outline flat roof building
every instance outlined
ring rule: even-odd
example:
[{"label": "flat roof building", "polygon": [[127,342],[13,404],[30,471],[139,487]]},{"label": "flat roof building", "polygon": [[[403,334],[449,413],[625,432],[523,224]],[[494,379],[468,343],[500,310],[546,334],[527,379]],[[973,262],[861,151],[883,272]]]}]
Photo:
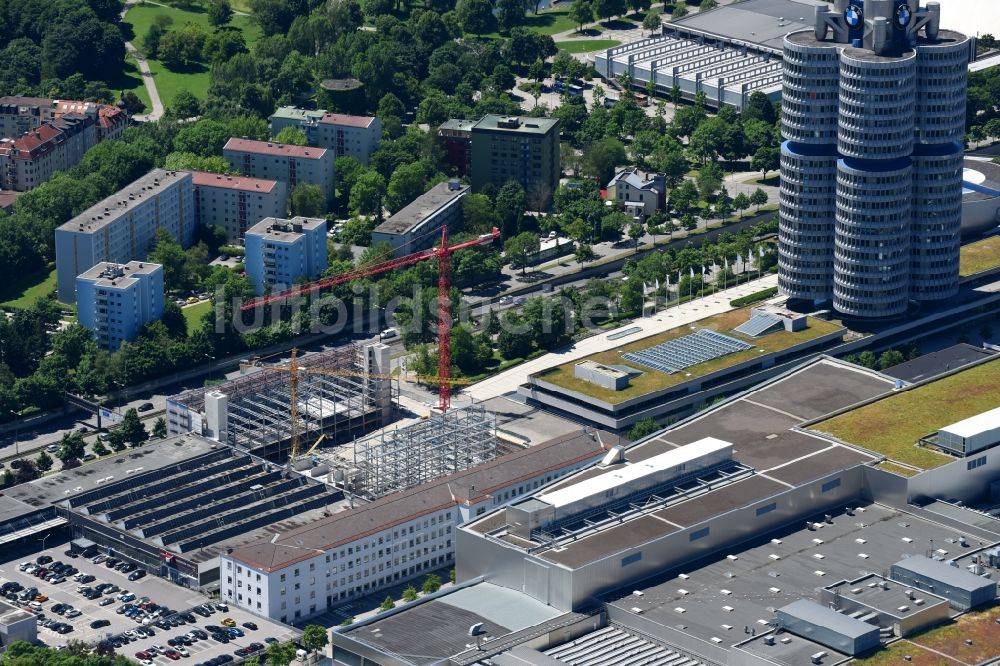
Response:
[{"label": "flat roof building", "polygon": [[473,191],[481,191],[488,183],[500,188],[509,181],[517,182],[525,191],[529,210],[546,210],[551,205],[552,197],[559,185],[560,169],[559,151],[560,141],[559,119],[510,116],[487,114],[471,128],[471,181]]},{"label": "flat roof building", "polygon": [[231,138],[223,148],[223,156],[233,168],[244,176],[282,181],[286,184],[290,196],[296,186],[303,183],[312,184],[318,186],[326,198],[328,206],[334,196],[335,178],[334,152],[323,148],[282,144],[270,141],[261,141],[242,138]]},{"label": "flat roof building", "polygon": [[241,243],[247,229],[268,217],[283,218],[288,212],[287,188],[284,181],[194,171],[192,175],[196,210],[199,223],[206,226],[213,225],[225,230],[228,243]]},{"label": "flat roof building", "polygon": [[55,236],[58,299],[66,304],[76,302],[76,277],[102,261],[120,263],[145,259],[155,240],[156,232],[161,229],[170,234],[185,248],[193,244],[197,225],[194,204],[192,175],[188,172],[155,169],[119,191],[94,205],[56,229]]},{"label": "flat roof building", "polygon": [[[461,471],[335,514],[304,527],[284,531],[233,550],[223,557],[222,597],[227,601],[255,613],[290,623],[319,614],[352,598],[369,594],[447,565],[453,560],[455,526],[526,494],[604,456],[617,438],[577,431],[495,459],[471,469]],[[301,585],[294,591],[290,583]]]},{"label": "flat roof building", "polygon": [[133,261],[125,264],[101,262],[76,278],[76,297],[78,320],[80,324],[92,330],[98,343],[102,348],[114,351],[125,341],[134,341],[143,326],[162,317],[164,306],[164,286],[163,267],[157,264]]},{"label": "flat roof building", "polygon": [[0,655],[12,643],[16,641],[23,641],[33,644],[37,639],[37,618],[34,614],[5,601],[0,601]]},{"label": "flat roof building", "polygon": [[246,272],[258,295],[264,294],[268,289],[289,287],[300,279],[315,279],[327,268],[326,220],[317,218],[307,218],[298,216],[291,219],[265,218],[246,231],[244,236]]},{"label": "flat roof building", "polygon": [[387,243],[391,245],[396,256],[400,256],[434,246],[440,239],[442,227],[452,228],[463,219],[462,200],[471,189],[455,179],[436,185],[397,212],[372,231],[372,244]]},{"label": "flat roof building", "polygon": [[336,157],[347,156],[355,157],[364,165],[368,165],[372,153],[379,147],[382,131],[380,118],[370,116],[357,116],[346,114],[330,113],[323,109],[309,110],[289,106],[278,108],[269,118],[272,136],[276,136],[284,127],[296,127],[304,133],[309,145],[328,149],[333,151]]},{"label": "flat roof building", "polygon": [[837,611],[807,599],[802,599],[777,609],[776,614],[779,627],[793,633],[810,639],[843,653],[854,656],[874,650],[881,645],[879,627],[844,615]]},{"label": "flat roof building", "polygon": [[897,562],[891,566],[890,575],[893,580],[933,593],[948,600],[952,607],[959,610],[968,610],[993,601],[997,598],[997,582],[973,573],[944,560],[942,556],[933,560],[923,555],[912,555]]}]

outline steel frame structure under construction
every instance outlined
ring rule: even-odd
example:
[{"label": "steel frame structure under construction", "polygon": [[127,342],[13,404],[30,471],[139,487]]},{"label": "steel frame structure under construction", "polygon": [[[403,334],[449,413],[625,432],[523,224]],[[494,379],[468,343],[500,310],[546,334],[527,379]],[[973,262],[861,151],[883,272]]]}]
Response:
[{"label": "steel frame structure under construction", "polygon": [[[325,433],[331,442],[346,441],[386,425],[386,418],[391,412],[392,390],[391,379],[364,374],[376,372],[365,366],[364,357],[369,348],[351,344],[331,350],[304,356],[299,359],[297,394],[298,410],[298,433],[306,446]],[[187,392],[172,399],[189,410],[207,414],[206,404],[214,393],[223,393],[226,399],[225,434],[217,433],[220,442],[265,455],[281,452],[289,446],[291,439],[291,374],[284,365],[260,365],[261,369],[223,384]]]},{"label": "steel frame structure under construction", "polygon": [[427,419],[409,426],[378,434],[355,442],[354,453],[353,493],[366,499],[373,500],[386,494],[419,485],[454,472],[472,468],[494,459],[498,454],[495,415],[477,404],[443,413],[434,413]]}]

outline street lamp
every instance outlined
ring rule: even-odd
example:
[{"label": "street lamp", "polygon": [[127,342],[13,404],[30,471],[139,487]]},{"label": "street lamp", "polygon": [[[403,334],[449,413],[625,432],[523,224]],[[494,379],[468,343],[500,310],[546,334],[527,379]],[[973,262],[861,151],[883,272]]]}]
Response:
[{"label": "street lamp", "polygon": [[19,420],[20,416],[19,412],[13,410],[9,410],[9,413],[14,416],[15,426],[15,435],[14,439],[15,449],[15,456],[19,455]]}]

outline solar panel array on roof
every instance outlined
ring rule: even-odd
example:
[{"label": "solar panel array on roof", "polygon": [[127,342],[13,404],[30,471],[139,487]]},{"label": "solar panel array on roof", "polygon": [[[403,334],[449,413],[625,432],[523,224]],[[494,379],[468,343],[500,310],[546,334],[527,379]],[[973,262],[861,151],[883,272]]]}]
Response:
[{"label": "solar panel array on roof", "polygon": [[750,337],[756,337],[768,333],[783,325],[781,319],[773,315],[766,313],[758,313],[751,316],[750,320],[735,328],[734,331]]},{"label": "solar panel array on roof", "polygon": [[662,372],[671,373],[732,353],[748,350],[754,346],[740,340],[706,329],[701,329],[696,332],[638,352],[630,352],[623,355],[625,359]]}]

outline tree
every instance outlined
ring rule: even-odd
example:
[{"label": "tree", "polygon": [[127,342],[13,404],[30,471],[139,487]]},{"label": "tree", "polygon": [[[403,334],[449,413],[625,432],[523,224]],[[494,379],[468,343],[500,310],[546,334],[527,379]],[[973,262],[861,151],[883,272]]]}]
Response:
[{"label": "tree", "polygon": [[751,159],[751,168],[762,173],[762,177],[766,178],[768,172],[779,168],[780,164],[780,152],[779,148],[765,147],[758,148]]},{"label": "tree", "polygon": [[124,433],[120,427],[115,427],[108,430],[107,437],[107,441],[109,445],[114,451],[119,452],[126,448],[125,438]]},{"label": "tree", "polygon": [[764,205],[768,202],[768,197],[765,191],[758,187],[754,191],[750,196],[749,200],[752,205],[756,206],[757,213],[759,211],[760,207]]},{"label": "tree", "polygon": [[327,210],[326,198],[320,186],[315,184],[307,183],[300,183],[293,188],[290,197],[290,207],[292,215],[305,217],[320,218],[324,216]]},{"label": "tree", "polygon": [[185,119],[201,115],[200,103],[196,97],[189,91],[185,89],[181,89],[174,95],[174,104],[167,108],[167,116],[176,119]]},{"label": "tree", "polygon": [[208,5],[207,10],[207,14],[209,22],[213,27],[218,28],[229,23],[233,15],[233,11],[228,0],[211,0]]},{"label": "tree", "polygon": [[683,2],[677,2],[674,6],[674,8],[671,15],[672,19],[677,19],[682,18],[688,14],[688,10]]},{"label": "tree", "polygon": [[161,37],[158,50],[159,60],[170,69],[175,70],[186,68],[200,60],[207,35],[201,27],[193,23],[188,23],[179,29],[167,32]]},{"label": "tree", "polygon": [[130,408],[126,412],[121,423],[117,426],[121,431],[125,442],[128,442],[133,448],[137,447],[149,439],[149,435],[144,425],[140,420],[136,409]]},{"label": "tree", "polygon": [[45,451],[42,451],[36,460],[36,465],[37,469],[43,472],[47,472],[52,468],[54,461]]},{"label": "tree", "polygon": [[163,417],[158,417],[154,423],[152,431],[152,436],[159,439],[164,439],[167,435],[167,431],[166,422]]},{"label": "tree", "polygon": [[697,188],[702,199],[707,200],[718,191],[722,184],[723,176],[722,170],[718,163],[714,162],[709,162],[701,167],[698,172],[697,179]]},{"label": "tree", "polygon": [[861,366],[872,369],[875,369],[878,361],[876,355],[871,350],[866,350],[859,355],[857,361]]},{"label": "tree", "polygon": [[107,455],[110,451],[106,448],[103,442],[99,438],[92,446],[92,450],[95,455],[99,456],[103,456]]},{"label": "tree", "polygon": [[903,354],[899,351],[894,349],[890,349],[883,352],[879,357],[878,362],[878,366],[880,370],[884,370],[901,363],[905,361]]},{"label": "tree", "polygon": [[379,607],[379,612],[384,612],[393,609],[395,605],[394,601],[391,596],[386,596],[382,602]]},{"label": "tree", "polygon": [[596,15],[600,18],[605,19],[609,19],[615,16],[621,16],[625,14],[627,9],[625,0],[593,0],[593,8]]},{"label": "tree", "polygon": [[422,585],[422,590],[424,594],[430,594],[439,590],[442,584],[440,578],[435,574],[429,574]]},{"label": "tree", "polygon": [[60,443],[60,448],[55,456],[64,462],[71,459],[77,459],[82,458],[85,453],[85,443],[81,432],[77,431],[73,431],[62,436]]},{"label": "tree", "polygon": [[354,214],[375,215],[381,220],[383,202],[386,195],[386,186],[385,179],[376,171],[366,170],[359,176],[350,192],[348,208]]},{"label": "tree", "polygon": [[496,22],[492,6],[488,0],[460,0],[456,7],[457,19],[464,32],[480,36],[491,31],[495,26]]},{"label": "tree", "polygon": [[640,222],[634,221],[627,226],[627,233],[630,239],[634,241],[636,249],[637,251],[639,239],[645,234],[645,230],[643,226]]},{"label": "tree", "polygon": [[777,116],[774,106],[768,97],[763,93],[759,91],[755,91],[749,97],[747,106],[742,112],[743,121],[760,120],[770,125],[774,125],[777,120]]},{"label": "tree", "polygon": [[733,200],[733,207],[740,212],[740,218],[743,219],[743,212],[749,208],[751,204],[750,198],[744,193],[740,192]]},{"label": "tree", "polygon": [[[15,483],[18,484],[30,482],[40,477],[34,461],[27,459],[21,459],[21,462],[15,474]],[[66,460],[78,460],[74,458]]]},{"label": "tree", "polygon": [[158,228],[156,234],[156,241],[153,249],[148,256],[149,261],[163,266],[165,288],[170,291],[185,291],[188,287],[187,278],[185,270],[186,256],[180,245],[166,229]]},{"label": "tree", "polygon": [[508,239],[504,244],[504,252],[513,267],[522,269],[523,275],[527,266],[538,252],[540,247],[540,240],[536,233],[529,232],[524,232]]},{"label": "tree", "polygon": [[650,418],[644,418],[636,423],[628,432],[627,436],[631,441],[636,441],[661,430],[663,428],[656,421]]},{"label": "tree", "polygon": [[[275,642],[268,645],[266,652],[268,666],[287,666],[295,659],[296,653],[296,647],[294,643],[290,642],[281,643]],[[252,0],[251,5],[255,4]]]},{"label": "tree", "polygon": [[500,189],[495,198],[495,207],[500,217],[502,234],[504,238],[509,238],[517,233],[527,207],[527,196],[521,185],[514,181],[508,181]]},{"label": "tree", "polygon": [[408,585],[404,590],[402,594],[402,599],[407,602],[412,602],[418,598],[418,593],[416,589],[412,585]]},{"label": "tree", "polygon": [[627,162],[627,156],[624,145],[618,140],[612,137],[608,137],[592,142],[583,148],[583,167],[584,173],[596,179],[601,186],[608,182],[613,175],[616,167]]},{"label": "tree", "polygon": [[159,55],[159,48],[161,40],[166,31],[161,25],[155,23],[151,25],[142,41],[142,48],[145,56],[153,59],[157,59]]},{"label": "tree", "polygon": [[520,25],[524,22],[526,10],[525,0],[496,0],[495,5],[497,21],[499,28],[503,31],[507,31],[515,26]]},{"label": "tree", "polygon": [[642,27],[650,32],[651,34],[662,26],[662,21],[658,12],[649,11],[645,16],[643,20]]},{"label": "tree", "polygon": [[329,637],[326,628],[311,623],[304,628],[302,638],[302,647],[310,652],[315,653],[323,649],[329,642]]},{"label": "tree", "polygon": [[418,162],[402,165],[394,171],[389,181],[385,200],[386,206],[392,212],[398,211],[425,192],[426,185],[424,165]]},{"label": "tree", "polygon": [[571,6],[569,12],[569,16],[577,27],[577,32],[582,31],[584,26],[594,20],[594,12],[593,5],[587,0],[575,0]]},{"label": "tree", "polygon": [[700,11],[705,11],[716,8],[718,4],[717,0],[700,0],[699,7]]},{"label": "tree", "polygon": [[514,310],[509,310],[500,317],[500,329],[497,340],[497,348],[503,358],[509,360],[525,358],[532,352],[532,340],[528,326],[523,317]]}]

